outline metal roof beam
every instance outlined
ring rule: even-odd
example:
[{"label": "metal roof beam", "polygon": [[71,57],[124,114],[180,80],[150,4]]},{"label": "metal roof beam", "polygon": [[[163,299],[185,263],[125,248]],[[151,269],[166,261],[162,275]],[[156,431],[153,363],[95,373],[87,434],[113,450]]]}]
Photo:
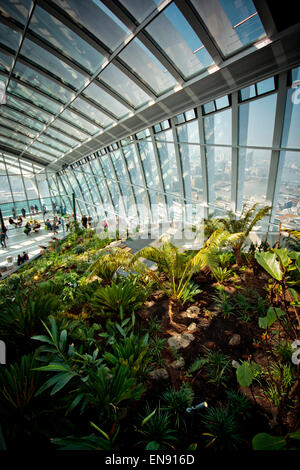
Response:
[{"label": "metal roof beam", "polygon": [[221,52],[217,47],[213,39],[208,32],[205,24],[198,14],[197,14],[189,0],[184,1],[178,0],[173,1],[194,30],[210,55],[214,61],[216,65],[220,66],[220,64],[224,61],[224,57],[222,56]]}]

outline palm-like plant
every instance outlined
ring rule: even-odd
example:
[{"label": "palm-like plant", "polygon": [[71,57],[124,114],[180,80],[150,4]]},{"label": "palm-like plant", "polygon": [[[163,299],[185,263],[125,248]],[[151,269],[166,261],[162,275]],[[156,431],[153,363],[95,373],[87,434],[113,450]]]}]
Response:
[{"label": "palm-like plant", "polygon": [[220,248],[239,239],[242,234],[238,233],[231,234],[223,229],[220,229],[215,231],[196,254],[188,255],[179,252],[178,248],[169,242],[165,243],[159,248],[151,247],[147,247],[141,250],[135,255],[135,259],[142,257],[158,263],[158,271],[162,272],[167,279],[167,283],[158,275],[153,271],[149,270],[148,275],[153,278],[165,293],[173,300],[181,303],[193,275],[201,270],[207,269],[211,270],[218,266],[218,260],[217,253]]},{"label": "palm-like plant", "polygon": [[113,282],[110,286],[100,287],[95,293],[92,299],[91,304],[95,311],[115,313],[125,314],[135,310],[141,306],[146,299],[148,294],[147,290],[143,290],[131,280],[127,280],[118,284]]},{"label": "palm-like plant", "polygon": [[229,233],[242,233],[238,240],[234,242],[233,247],[236,259],[236,263],[240,266],[244,263],[243,262],[241,254],[241,251],[250,233],[253,229],[256,224],[265,217],[269,215],[272,208],[271,206],[265,206],[259,209],[258,208],[259,204],[255,203],[251,208],[247,208],[246,204],[243,205],[241,213],[239,218],[237,219],[234,212],[230,211],[227,217],[223,218],[219,218],[218,220]]},{"label": "palm-like plant", "polygon": [[54,313],[58,310],[59,304],[58,297],[51,293],[38,296],[38,293],[35,293],[25,299],[19,296],[15,301],[7,304],[0,313],[0,336],[8,342],[17,342],[18,346],[23,347],[27,347],[33,334],[37,333],[39,330],[41,325],[41,321],[46,319],[49,314]]},{"label": "palm-like plant", "polygon": [[133,255],[119,248],[112,248],[109,253],[106,249],[101,250],[100,254],[94,263],[90,266],[89,271],[89,275],[88,279],[94,278],[95,276],[103,282],[106,283],[110,283],[116,274],[119,269],[128,270],[140,269],[140,263],[136,262],[133,262]]}]

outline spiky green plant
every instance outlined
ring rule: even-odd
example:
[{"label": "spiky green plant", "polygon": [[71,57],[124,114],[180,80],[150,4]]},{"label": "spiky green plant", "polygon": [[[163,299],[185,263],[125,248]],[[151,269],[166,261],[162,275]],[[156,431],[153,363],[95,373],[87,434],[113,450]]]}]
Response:
[{"label": "spiky green plant", "polygon": [[162,394],[162,399],[165,404],[166,408],[175,418],[175,424],[178,429],[181,423],[185,426],[185,417],[186,409],[191,406],[194,399],[194,394],[193,390],[189,384],[185,383],[177,390],[171,388]]},{"label": "spiky green plant", "polygon": [[142,421],[141,426],[137,430],[144,438],[138,443],[144,445],[146,450],[157,450],[174,449],[174,444],[178,441],[175,430],[172,426],[170,413],[164,411],[159,407],[153,410],[152,411],[147,403],[145,411],[146,417]]},{"label": "spiky green plant", "polygon": [[161,248],[147,247],[141,250],[135,255],[135,259],[142,257],[158,263],[158,271],[164,273],[167,279],[167,283],[156,273],[150,269],[148,273],[150,277],[154,278],[157,283],[164,292],[173,300],[181,303],[185,295],[192,277],[195,273],[205,269],[212,269],[218,266],[218,262],[217,255],[218,251],[221,247],[233,242],[241,236],[239,233],[231,234],[221,229],[214,232],[208,240],[204,244],[202,248],[195,254],[188,255],[184,253],[180,253],[177,247],[169,242],[164,243]]},{"label": "spiky green plant", "polygon": [[237,220],[235,213],[231,211],[229,212],[227,217],[218,219],[224,228],[226,230],[230,233],[242,233],[238,240],[233,243],[233,248],[236,258],[236,262],[240,267],[243,263],[241,252],[243,247],[250,233],[258,222],[264,218],[269,215],[272,208],[271,206],[265,206],[259,209],[258,210],[259,203],[255,203],[249,209],[246,204],[243,205],[241,213]]},{"label": "spiky green plant", "polygon": [[98,313],[104,312],[105,313],[125,314],[133,311],[142,306],[148,295],[147,289],[142,290],[134,281],[126,280],[124,282],[117,284],[113,282],[110,286],[100,287],[92,297],[91,304],[94,310]]},{"label": "spiky green plant", "polygon": [[212,407],[207,409],[203,418],[202,423],[204,425],[205,431],[203,435],[206,439],[206,447],[221,451],[231,451],[240,449],[243,442],[240,433],[239,425],[235,417],[231,412],[228,407],[224,408],[218,408]]},{"label": "spiky green plant", "polygon": [[96,260],[90,267],[88,271],[89,275],[88,280],[96,276],[105,283],[110,283],[116,275],[117,271],[121,268],[126,271],[135,270],[143,270],[143,267],[141,263],[133,260],[133,255],[130,253],[119,248],[113,248],[108,252],[104,248],[100,253]]}]

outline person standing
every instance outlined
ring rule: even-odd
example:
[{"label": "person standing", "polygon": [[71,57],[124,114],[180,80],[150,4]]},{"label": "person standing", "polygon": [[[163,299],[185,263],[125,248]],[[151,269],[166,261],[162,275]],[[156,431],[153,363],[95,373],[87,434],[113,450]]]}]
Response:
[{"label": "person standing", "polygon": [[23,216],[24,219],[26,216],[26,212],[24,208],[23,209],[22,207],[21,212]]},{"label": "person standing", "polygon": [[12,213],[14,220],[16,217],[16,211],[14,207],[12,209]]},{"label": "person standing", "polygon": [[36,212],[37,214],[39,211],[39,209],[36,203],[34,207]]},{"label": "person standing", "polygon": [[84,216],[83,214],[82,219],[82,224],[85,229],[87,229],[87,224],[88,220],[85,214]]},{"label": "person standing", "polygon": [[30,209],[33,215],[34,215],[34,207],[31,203]]}]

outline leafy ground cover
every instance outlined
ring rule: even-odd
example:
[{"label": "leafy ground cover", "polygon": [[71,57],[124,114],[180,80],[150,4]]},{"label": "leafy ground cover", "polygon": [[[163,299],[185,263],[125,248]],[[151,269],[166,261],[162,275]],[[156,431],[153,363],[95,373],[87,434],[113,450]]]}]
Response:
[{"label": "leafy ground cover", "polygon": [[[169,241],[158,248],[146,247],[134,256],[120,244],[116,246],[111,239],[101,239],[91,230],[84,231],[75,226],[67,239],[56,243],[49,252],[0,283],[0,338],[6,342],[8,365],[0,368],[0,406],[1,424],[5,445],[9,450],[23,448],[108,450],[149,449],[190,450],[201,449],[222,450],[299,448],[300,406],[299,368],[295,345],[300,333],[299,312],[300,254],[296,233],[292,247],[260,245],[244,249],[248,229],[266,214],[266,209],[259,216],[255,206],[250,214],[244,211],[244,219],[238,224],[230,217],[226,220],[210,220],[207,226],[207,240],[201,250],[181,252]],[[156,262],[158,269],[150,271],[142,261],[143,257]]]}]

